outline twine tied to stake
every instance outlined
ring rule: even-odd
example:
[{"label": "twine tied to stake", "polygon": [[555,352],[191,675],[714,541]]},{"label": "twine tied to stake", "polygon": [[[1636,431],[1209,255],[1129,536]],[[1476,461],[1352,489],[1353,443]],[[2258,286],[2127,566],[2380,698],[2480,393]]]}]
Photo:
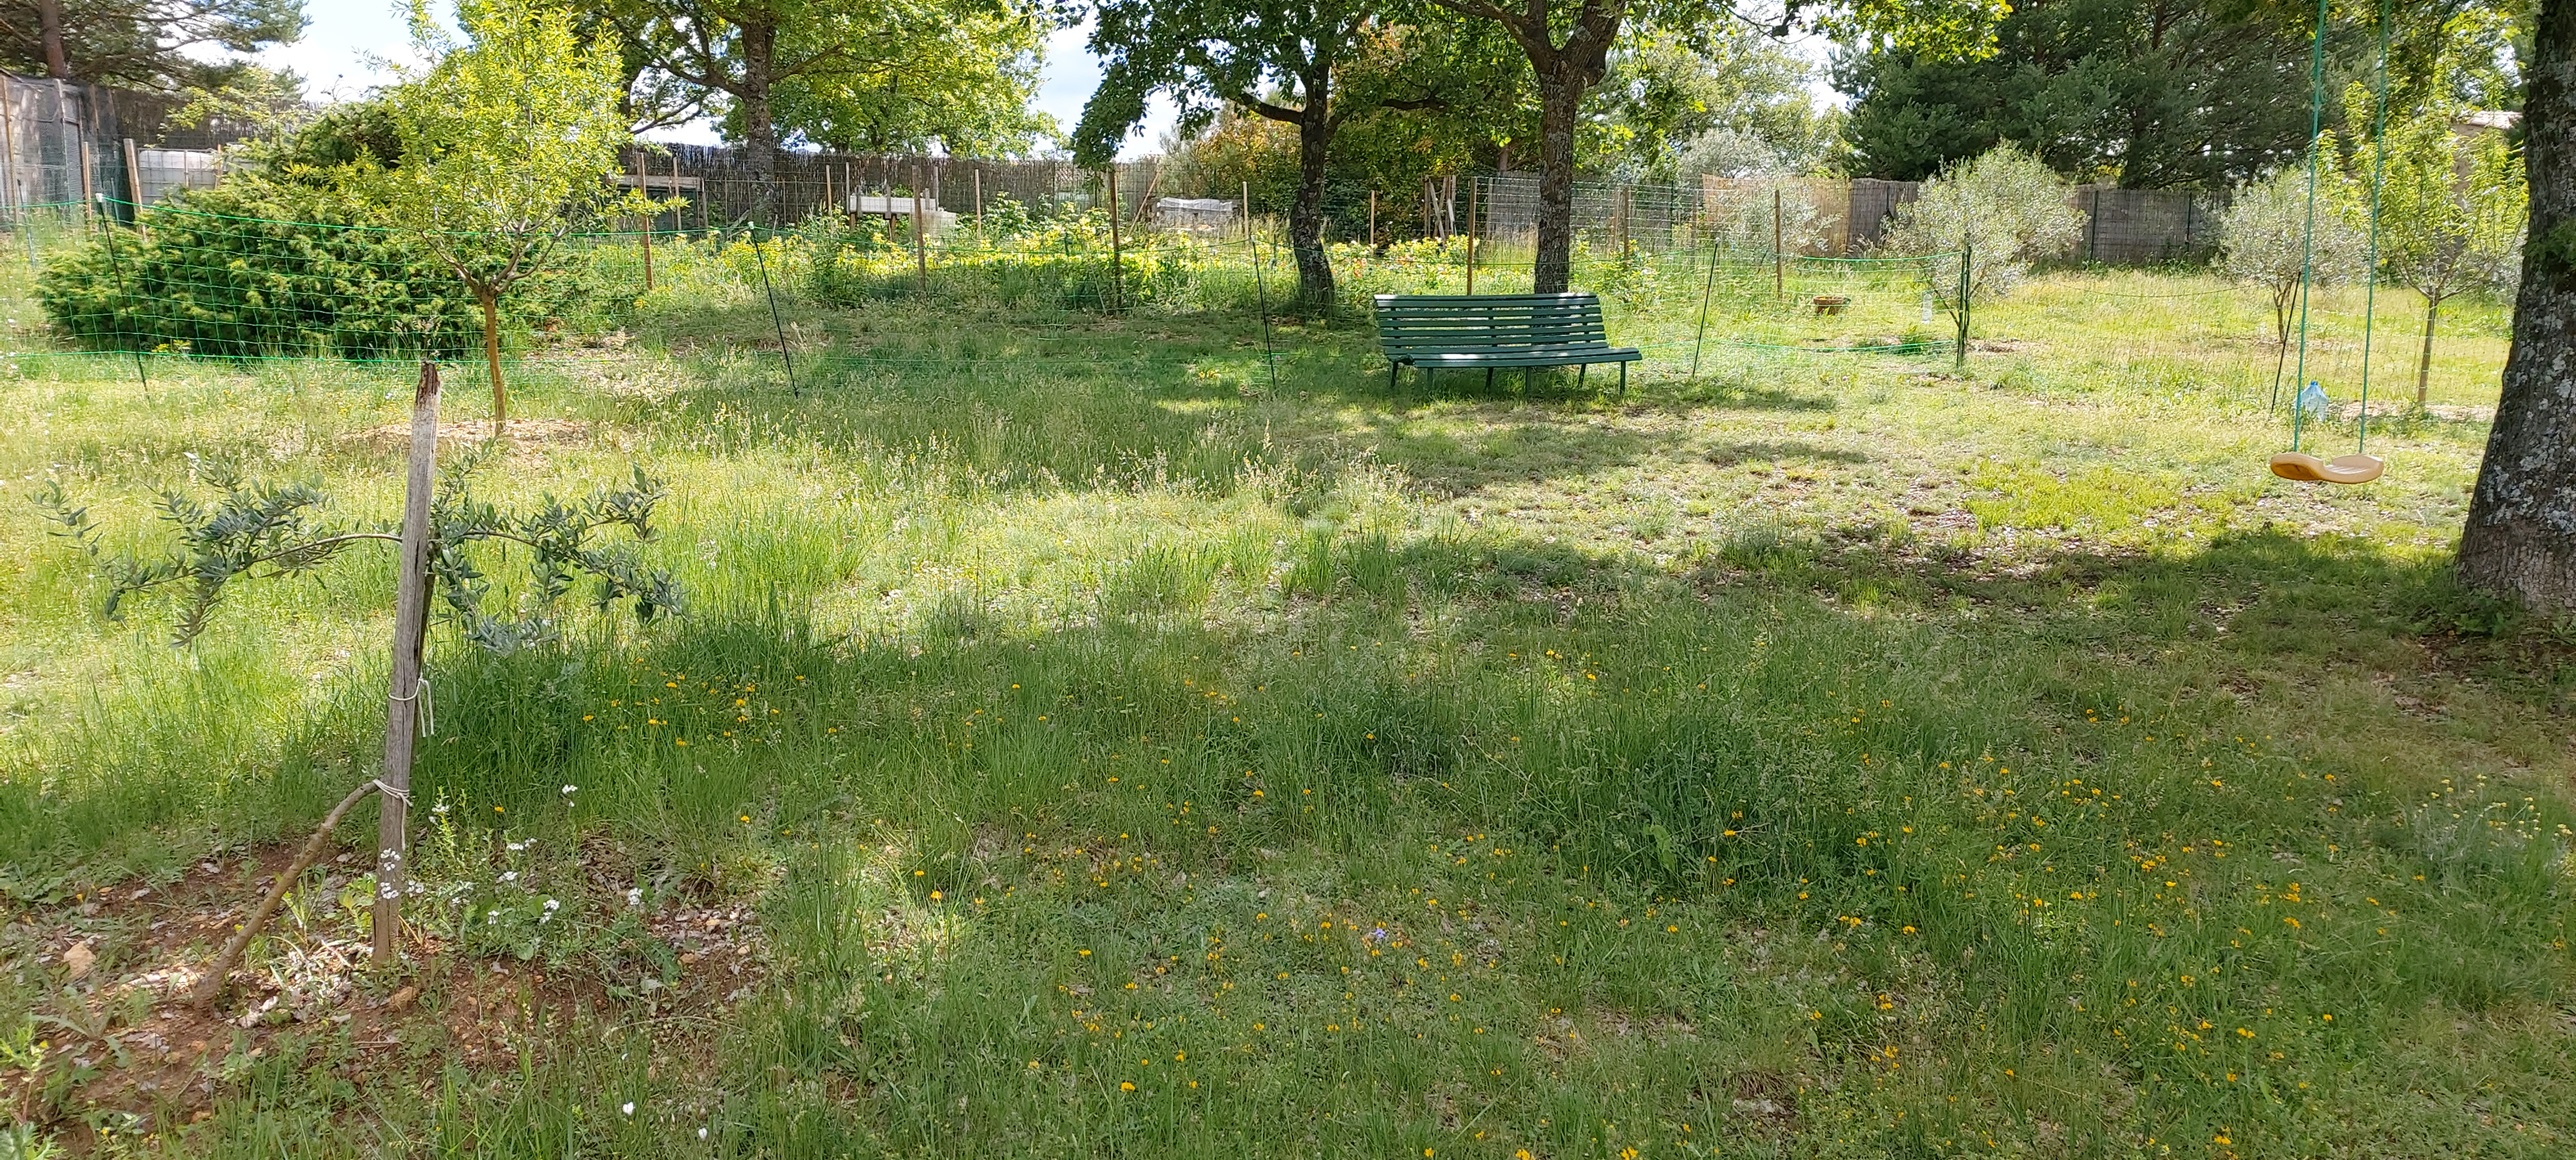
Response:
[{"label": "twine tied to stake", "polygon": [[423,676],[416,678],[414,694],[407,696],[389,696],[390,701],[417,701],[419,708],[416,724],[418,736],[431,736],[435,735],[434,702],[430,680]]}]

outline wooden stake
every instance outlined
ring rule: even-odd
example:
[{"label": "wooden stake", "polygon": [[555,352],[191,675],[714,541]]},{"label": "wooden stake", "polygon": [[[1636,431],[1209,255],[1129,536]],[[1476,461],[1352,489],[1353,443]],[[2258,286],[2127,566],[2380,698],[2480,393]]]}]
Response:
[{"label": "wooden stake", "polygon": [[1111,313],[1117,313],[1123,297],[1122,275],[1123,269],[1119,223],[1120,215],[1116,185],[1117,167],[1114,161],[1106,169],[1106,182],[1113,261],[1111,275]]},{"label": "wooden stake", "polygon": [[917,291],[922,298],[927,299],[927,268],[923,195],[920,166],[917,162],[913,168],[912,225],[913,239],[917,263]]},{"label": "wooden stake", "polygon": [[1621,206],[1619,214],[1619,229],[1622,262],[1623,266],[1629,263],[1632,257],[1633,220],[1633,186],[1622,185],[1621,190]]},{"label": "wooden stake", "polygon": [[1479,183],[1472,175],[1469,179],[1469,195],[1468,220],[1466,226],[1466,293],[1473,296],[1477,259],[1476,246],[1479,203],[1478,199]]},{"label": "wooden stake", "polygon": [[647,293],[653,292],[654,286],[654,271],[653,238],[654,215],[648,213],[643,216],[641,238],[644,281],[644,288]]},{"label": "wooden stake", "polygon": [[127,137],[121,141],[126,170],[128,202],[138,210],[144,202],[138,152],[134,139]]},{"label": "wooden stake", "polygon": [[95,163],[91,144],[84,138],[78,144],[79,182],[83,206],[84,227],[88,226],[95,204],[95,196],[93,188],[93,172]]},{"label": "wooden stake", "polygon": [[440,382],[436,364],[424,358],[415,395],[397,578],[397,600],[384,767],[379,783],[387,790],[380,807],[376,895],[373,914],[372,955],[378,966],[392,965],[400,922],[407,854],[407,806],[415,743],[423,722],[427,688],[420,675],[429,605],[430,516],[437,437]]},{"label": "wooden stake", "polygon": [[[15,133],[12,95],[6,81],[0,81],[0,204],[14,210],[24,199],[20,188],[15,146]],[[11,221],[15,221],[18,215],[11,213]]]},{"label": "wooden stake", "polygon": [[981,184],[981,166],[977,165],[972,174],[974,221],[979,244],[983,235],[984,199]]},{"label": "wooden stake", "polygon": [[1775,298],[1785,298],[1784,279],[1785,261],[1782,253],[1784,230],[1781,189],[1774,187],[1774,238]]},{"label": "wooden stake", "polygon": [[1377,218],[1378,214],[1378,191],[1371,189],[1369,198],[1368,240],[1372,251],[1376,248],[1378,240]]}]

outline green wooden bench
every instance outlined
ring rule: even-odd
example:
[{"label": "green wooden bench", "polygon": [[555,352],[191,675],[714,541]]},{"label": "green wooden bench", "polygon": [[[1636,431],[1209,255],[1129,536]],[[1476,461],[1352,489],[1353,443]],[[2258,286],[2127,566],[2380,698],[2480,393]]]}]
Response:
[{"label": "green wooden bench", "polygon": [[1570,292],[1553,294],[1495,295],[1376,295],[1373,302],[1381,349],[1390,364],[1390,389],[1396,387],[1398,368],[1408,364],[1427,377],[1442,369],[1485,369],[1489,386],[1496,368],[1523,368],[1526,382],[1530,368],[1577,365],[1580,379],[1594,362],[1620,364],[1620,393],[1624,395],[1627,365],[1643,357],[1636,348],[1609,346],[1599,298],[1591,293]]}]

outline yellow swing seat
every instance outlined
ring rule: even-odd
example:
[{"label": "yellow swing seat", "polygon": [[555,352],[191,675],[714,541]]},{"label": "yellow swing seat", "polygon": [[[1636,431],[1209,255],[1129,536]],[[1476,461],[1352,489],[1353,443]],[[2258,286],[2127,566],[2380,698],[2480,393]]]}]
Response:
[{"label": "yellow swing seat", "polygon": [[2384,462],[2378,458],[2364,454],[2343,455],[2328,461],[2304,453],[2290,452],[2277,454],[2270,458],[2270,469],[2276,475],[2286,479],[2304,482],[2325,482],[2345,485],[2366,483],[2378,479],[2384,470]]}]

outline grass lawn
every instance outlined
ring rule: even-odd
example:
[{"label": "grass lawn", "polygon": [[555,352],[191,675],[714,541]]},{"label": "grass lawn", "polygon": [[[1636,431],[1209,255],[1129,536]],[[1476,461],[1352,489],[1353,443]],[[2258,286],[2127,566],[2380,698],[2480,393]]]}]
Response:
[{"label": "grass lawn", "polygon": [[[622,334],[522,361],[516,438],[479,452],[480,377],[452,370],[448,411],[480,494],[511,505],[613,485],[640,463],[672,487],[646,557],[680,575],[690,611],[654,626],[583,612],[560,644],[493,658],[434,630],[435,727],[415,778],[419,900],[401,971],[362,966],[371,810],[361,810],[214,1012],[172,1002],[296,841],[379,757],[393,569],[380,552],[232,593],[194,646],[173,651],[166,602],[103,621],[92,566],[27,501],[51,479],[90,503],[111,548],[153,545],[153,495],[221,465],[322,484],[353,523],[394,512],[410,371],[297,362],[241,367],[44,353],[22,300],[0,376],[0,1073],[0,1155],[643,1155],[2557,1157],[2576,1147],[2576,977],[2569,951],[2573,632],[2458,593],[2446,578],[2505,344],[2499,309],[2450,310],[2425,413],[2407,416],[2418,314],[2388,295],[2374,361],[2380,483],[2342,490],[2277,481],[2262,308],[2202,275],[2066,272],[1979,316],[1973,356],[1816,354],[1773,347],[1947,330],[1891,280],[1833,319],[1726,306],[1697,374],[1689,277],[1641,281],[1612,324],[1654,353],[1623,398],[1557,380],[1387,385],[1362,319],[1280,324],[1275,378],[1250,312],[1099,315],[952,302],[786,307],[800,362],[788,389],[765,303],[669,279]],[[2358,298],[2320,320],[2313,371],[2349,400]]]}]

